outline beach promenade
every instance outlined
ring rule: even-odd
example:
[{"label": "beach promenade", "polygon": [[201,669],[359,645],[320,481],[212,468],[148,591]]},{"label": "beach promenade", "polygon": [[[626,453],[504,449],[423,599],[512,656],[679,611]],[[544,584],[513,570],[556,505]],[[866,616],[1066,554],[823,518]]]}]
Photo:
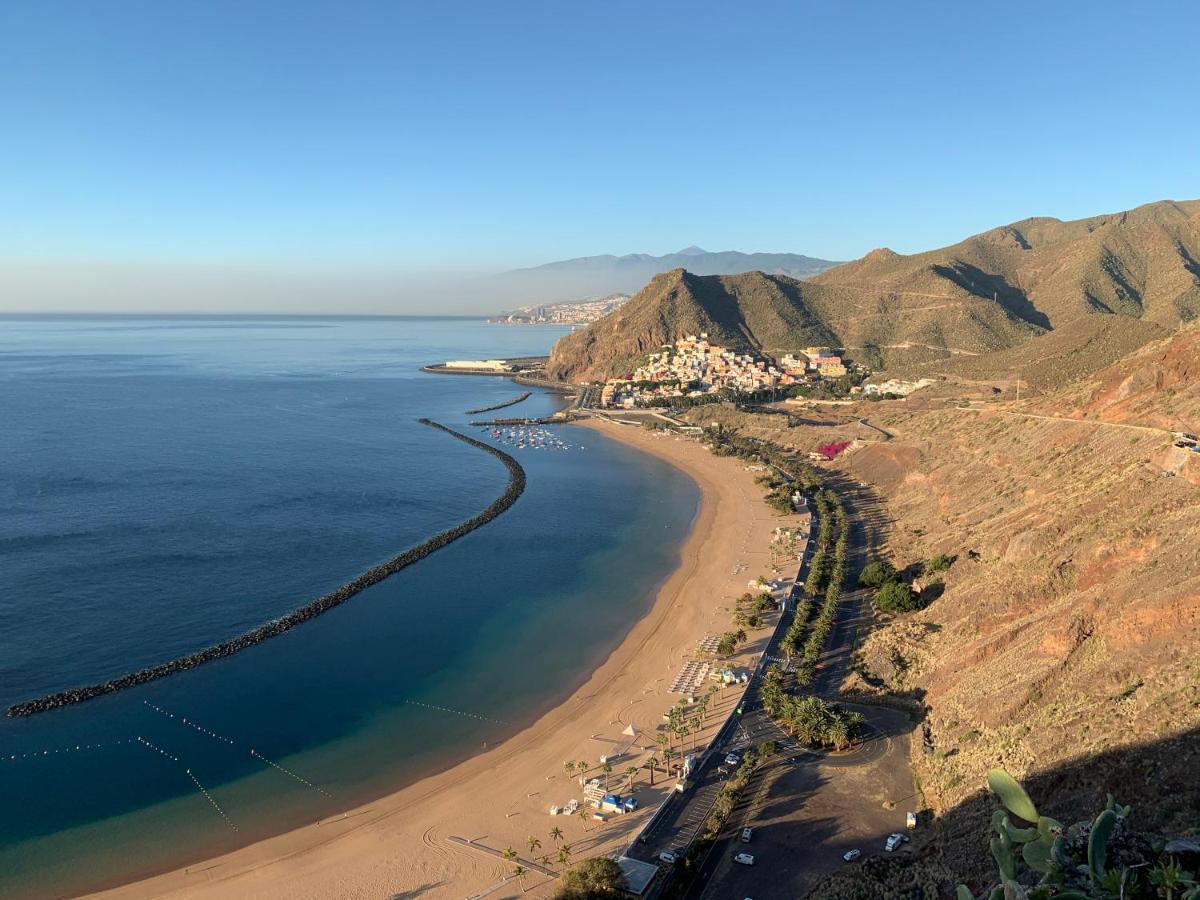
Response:
[{"label": "beach promenade", "polygon": [[[560,847],[569,845],[571,861],[618,850],[627,845],[675,783],[659,766],[651,788],[646,759],[663,756],[653,739],[664,714],[681,696],[669,688],[702,639],[730,630],[735,602],[753,577],[771,572],[770,544],[776,527],[786,522],[768,508],[744,460],[716,456],[694,441],[601,421],[583,424],[670,462],[689,474],[702,489],[701,505],[678,566],[661,587],[651,610],[586,680],[556,707],[507,741],[452,768],[338,817],[292,831],[214,859],[103,893],[109,897],[206,897],[307,898],[407,896],[461,898],[486,893],[492,897],[522,897],[522,886],[512,876],[514,864],[487,851],[511,848],[523,859],[536,863],[547,855],[556,870]],[[582,797],[578,779],[564,771],[564,761],[589,761],[588,777],[604,777],[598,759],[620,743],[633,744],[613,765],[612,790],[628,794],[628,767],[638,766],[632,789],[641,806],[637,813],[608,817],[604,823],[572,816],[549,816],[548,807]],[[702,732],[686,740],[701,752],[729,713],[741,689],[732,687],[715,696]],[[751,668],[765,647],[775,621],[771,615],[760,629],[749,629],[749,640],[732,664]],[[554,878],[532,870],[523,880],[530,896],[546,896],[552,891]],[[564,834],[557,841],[549,832],[557,826]],[[794,563],[785,563],[784,574],[794,573]],[[624,732],[633,725],[634,741]]]}]

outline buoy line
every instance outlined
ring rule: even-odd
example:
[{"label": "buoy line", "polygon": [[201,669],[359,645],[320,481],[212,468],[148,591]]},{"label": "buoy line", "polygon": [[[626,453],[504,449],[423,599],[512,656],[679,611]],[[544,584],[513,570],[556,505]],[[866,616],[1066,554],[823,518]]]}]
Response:
[{"label": "buoy line", "polygon": [[25,717],[72,705],[172,675],[233,654],[281,634],[342,604],[366,588],[376,584],[491,521],[512,506],[525,489],[526,479],[524,470],[515,458],[499,449],[427,418],[420,418],[420,423],[444,432],[499,459],[508,470],[509,480],[505,491],[482,512],[369,570],[348,583],[292,612],[237,637],[161,664],[136,671],[105,682],[59,692],[9,706],[6,714],[11,717]]},{"label": "buoy line", "polygon": [[456,715],[501,725],[505,725],[509,724],[504,721],[474,713],[421,702],[413,700],[404,700],[406,704]]},{"label": "buoy line", "polygon": [[[238,742],[225,736],[212,731],[189,718],[171,712],[148,701],[143,701],[144,705],[160,714],[200,733],[214,740],[234,747],[238,746]],[[300,783],[332,799],[333,795],[324,789],[260,753],[254,748],[248,748],[250,756],[272,767]]]},{"label": "buoy line", "polygon": [[209,792],[201,783],[191,769],[186,766],[177,756],[159,747],[139,735],[135,740],[147,749],[156,753],[182,767],[187,775],[202,794],[226,823],[236,832],[239,830],[237,826],[230,818]]}]

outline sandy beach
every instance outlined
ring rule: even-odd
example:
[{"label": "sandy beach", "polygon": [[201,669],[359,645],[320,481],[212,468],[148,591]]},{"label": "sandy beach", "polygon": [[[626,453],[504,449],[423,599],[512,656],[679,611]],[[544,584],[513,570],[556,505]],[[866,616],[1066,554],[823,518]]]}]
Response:
[{"label": "sandy beach", "polygon": [[[665,711],[680,697],[668,689],[701,638],[730,630],[734,602],[753,577],[771,573],[770,542],[774,528],[789,521],[771,513],[743,460],[715,457],[696,442],[596,420],[585,425],[676,465],[696,481],[702,491],[701,507],[677,568],[664,583],[649,614],[636,624],[621,644],[568,700],[505,742],[450,769],[339,816],[265,840],[226,855],[96,895],[106,897],[304,898],[469,897],[485,892],[494,897],[545,896],[553,891],[554,878],[531,871],[520,885],[512,876],[514,864],[484,851],[512,848],[527,862],[559,855],[549,830],[559,827],[575,861],[624,847],[674,783],[660,770],[651,788],[648,769],[640,768],[633,785],[642,809],[600,824],[571,816],[549,816],[548,807],[582,797],[579,782],[564,772],[564,760],[587,760],[599,777],[598,759],[616,743],[631,723],[639,733],[629,753],[614,763],[613,790],[628,792],[627,768],[659,754],[653,737]],[[731,687],[720,694],[697,745],[701,750],[739,696]],[[748,665],[756,658],[770,630],[756,629],[735,664]],[[542,843],[531,852],[529,835]],[[470,839],[472,847],[452,839]]]}]

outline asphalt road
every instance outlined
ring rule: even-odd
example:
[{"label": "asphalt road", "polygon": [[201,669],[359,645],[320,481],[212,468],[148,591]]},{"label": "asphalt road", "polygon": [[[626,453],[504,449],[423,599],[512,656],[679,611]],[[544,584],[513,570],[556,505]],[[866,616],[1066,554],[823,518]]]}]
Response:
[{"label": "asphalt road", "polygon": [[[751,782],[703,865],[690,897],[706,900],[794,898],[804,895],[822,876],[843,866],[842,853],[858,848],[864,857],[885,852],[882,847],[888,833],[905,830],[905,814],[916,799],[908,763],[906,733],[913,727],[907,715],[896,710],[860,708],[869,715],[873,734],[861,748],[842,757],[804,753],[780,756],[759,770],[757,783]],[[745,851],[756,857],[752,868],[732,862],[733,854]],[[754,833],[749,844],[740,842],[741,829],[751,826]]]},{"label": "asphalt road", "polygon": [[[757,672],[750,685],[742,712],[721,735],[686,793],[673,799],[657,825],[629,855],[655,864],[661,851],[684,849],[698,834],[726,777],[717,772],[728,749],[746,749],[766,740],[778,741],[783,751],[756,772],[742,794],[726,826],[701,866],[688,896],[705,900],[788,898],[800,897],[823,875],[844,865],[842,853],[859,848],[864,858],[881,852],[888,833],[904,830],[906,813],[916,800],[907,751],[907,735],[914,725],[905,713],[890,709],[849,704],[865,714],[867,723],[863,742],[843,754],[823,753],[802,748],[768,717],[756,700]],[[867,592],[850,591],[840,603],[828,650],[822,655],[811,690],[832,701],[849,672],[853,650],[872,617]],[[847,567],[847,584],[855,584],[870,550],[870,535],[861,520],[866,498],[850,485],[838,485],[852,515],[851,558]],[[795,597],[791,598],[782,623],[766,647],[765,657],[777,657],[780,641],[794,615]],[[755,855],[755,866],[733,863],[734,854],[744,851]],[[740,842],[742,827],[753,827],[752,841]],[[809,546],[800,570],[799,585],[807,573]]]},{"label": "asphalt road", "polygon": [[[863,858],[882,852],[887,834],[905,830],[905,814],[917,802],[907,752],[907,736],[914,726],[907,714],[896,710],[841,702],[865,714],[867,722],[863,743],[841,755],[797,748],[761,709],[748,711],[742,722],[743,740],[748,746],[763,739],[779,739],[786,752],[760,770],[761,780],[747,788],[701,869],[690,896],[704,900],[794,898],[807,892],[822,876],[845,865],[841,854],[859,848]],[[812,691],[829,700],[837,699],[861,631],[870,625],[871,609],[866,591],[850,591],[840,603],[828,650],[821,656]],[[847,568],[847,584],[854,584],[870,552],[870,535],[862,522],[868,499],[850,485],[838,485],[852,515],[851,556]],[[733,855],[745,851],[756,857],[754,867],[733,863]],[[741,829],[753,827],[753,839],[747,844],[740,841]]]}]

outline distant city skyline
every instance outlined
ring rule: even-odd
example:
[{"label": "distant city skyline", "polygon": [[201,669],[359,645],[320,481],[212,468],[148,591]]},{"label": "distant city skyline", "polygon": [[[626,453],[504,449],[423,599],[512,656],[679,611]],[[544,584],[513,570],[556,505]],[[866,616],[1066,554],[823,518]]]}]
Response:
[{"label": "distant city skyline", "polygon": [[383,2],[168,5],[133,0],[112,4],[7,5],[0,13],[0,114],[8,125],[0,154],[0,311],[494,312],[513,300],[488,294],[478,276],[580,256],[671,253],[693,243],[712,251],[787,252],[845,261],[880,246],[911,254],[1031,215],[1072,219],[1200,194],[1200,125],[1190,113],[1195,76],[1189,53],[1171,48],[1200,25],[1195,4],[1161,3],[1136,12],[1116,3],[1014,4],[992,9],[945,4],[863,5],[764,3],[707,9],[684,3],[577,5],[457,3],[427,8]]}]

